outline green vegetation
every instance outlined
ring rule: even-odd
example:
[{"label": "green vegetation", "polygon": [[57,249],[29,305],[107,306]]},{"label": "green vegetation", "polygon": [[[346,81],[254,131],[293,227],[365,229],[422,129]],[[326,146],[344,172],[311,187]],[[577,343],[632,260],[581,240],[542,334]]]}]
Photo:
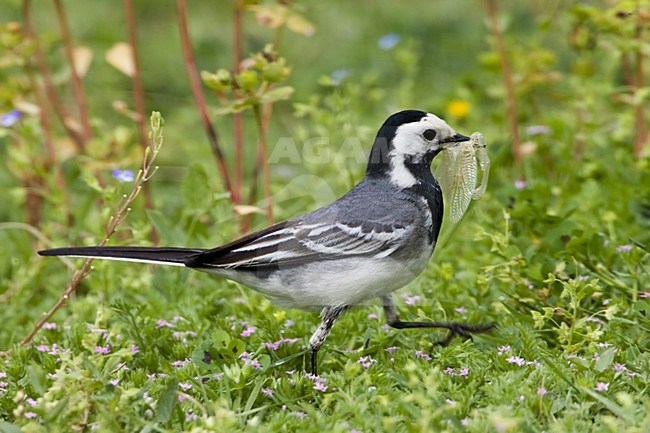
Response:
[{"label": "green vegetation", "polygon": [[[650,322],[650,146],[648,139],[650,4],[647,0],[508,2],[457,0],[397,2],[260,2],[251,10],[242,6],[243,34],[236,31],[235,7],[256,2],[191,2],[186,9],[197,74],[222,155],[221,165],[205,132],[187,77],[175,9],[170,2],[135,1],[141,93],[134,89],[133,73],[123,74],[132,63],[114,45],[128,40],[126,22],[115,2],[25,2],[35,37],[29,35],[22,2],[10,0],[0,4],[0,192],[0,351],[0,432],[115,431],[171,432],[248,431],[364,432],[393,431],[542,432],[650,432]],[[317,314],[277,308],[262,296],[235,283],[178,268],[95,261],[87,277],[75,272],[84,262],[37,257],[36,250],[52,246],[95,245],[111,234],[111,244],[211,247],[229,241],[245,230],[266,226],[271,199],[275,221],[308,211],[342,194],[362,176],[372,135],[390,113],[409,107],[437,113],[463,134],[483,133],[492,164],[488,189],[455,226],[447,220],[428,270],[398,294],[402,317],[498,324],[497,330],[443,348],[432,345],[442,334],[427,331],[387,329],[379,304],[354,308],[338,321],[320,354],[320,377],[308,376],[307,340],[319,322]],[[146,155],[152,177],[138,196],[128,197],[135,188],[151,111],[160,111],[165,119],[164,145]],[[62,5],[71,35],[77,67],[72,71],[55,12]],[[233,71],[233,50],[239,38],[243,44],[244,69]],[[82,82],[88,115],[86,123],[74,81]],[[61,105],[58,109],[42,88],[50,83]],[[50,70],[49,79],[38,61],[35,39]],[[38,322],[60,300],[63,308]],[[240,110],[244,129],[231,119]],[[226,183],[222,165],[228,167],[231,185]],[[20,344],[39,322],[38,332]]]}]

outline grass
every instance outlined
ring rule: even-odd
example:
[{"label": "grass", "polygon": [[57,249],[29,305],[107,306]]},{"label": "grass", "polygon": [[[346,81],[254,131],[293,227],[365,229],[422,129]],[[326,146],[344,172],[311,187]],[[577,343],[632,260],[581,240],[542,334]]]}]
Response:
[{"label": "grass", "polygon": [[[408,106],[438,112],[462,133],[483,132],[493,164],[487,192],[455,226],[446,220],[433,258],[422,276],[396,294],[401,318],[499,324],[495,331],[440,347],[433,345],[443,333],[387,329],[380,305],[353,307],[334,327],[320,354],[320,377],[304,374],[310,362],[306,346],[319,321],[318,314],[274,307],[266,298],[237,284],[183,269],[98,261],[64,308],[55,314],[27,347],[17,344],[60,296],[73,273],[63,261],[36,257],[35,250],[52,245],[95,244],[101,240],[112,208],[133,185],[113,178],[109,170],[138,168],[141,157],[133,135],[136,127],[106,108],[125,85],[104,66],[94,66],[86,81],[96,140],[85,155],[66,154],[58,161],[72,200],[72,225],[53,169],[39,169],[40,133],[36,116],[26,116],[13,126],[0,129],[0,184],[5,192],[0,225],[0,349],[13,349],[0,363],[0,432],[109,431],[173,432],[244,431],[366,432],[381,431],[554,432],[647,432],[650,428],[649,372],[650,158],[633,154],[636,107],[626,102],[634,90],[625,85],[621,53],[626,27],[597,27],[615,16],[615,7],[597,3],[587,16],[579,4],[499,5],[514,81],[523,158],[518,166],[511,156],[498,54],[485,40],[489,34],[480,8],[461,8],[457,2],[441,2],[435,10],[423,1],[418,8],[396,11],[392,2],[380,2],[372,21],[362,6],[340,5],[345,11],[306,2],[298,6],[319,30],[312,40],[285,33],[281,50],[295,69],[288,83],[296,89],[291,104],[278,105],[269,135],[269,153],[281,145],[298,153],[276,153],[272,168],[275,212],[278,220],[309,210],[345,192],[363,174],[364,162],[355,149],[366,149],[376,129],[388,113]],[[152,179],[153,210],[136,201],[113,243],[148,245],[150,229],[155,226],[163,245],[210,247],[237,237],[238,226],[198,124],[180,62],[180,50],[170,50],[174,34],[155,30],[174,21],[173,11],[161,7],[155,16],[139,14],[147,105],[160,110],[167,120],[159,170]],[[198,63],[217,55],[212,70],[227,64],[231,10],[224,5],[214,10],[196,6],[190,13]],[[99,53],[122,35],[80,6],[69,9],[72,33]],[[25,226],[25,176],[36,168],[46,191],[40,227]],[[20,94],[10,69],[2,69],[1,112],[11,109],[9,95]],[[247,18],[251,51],[271,34]],[[390,33],[400,34],[398,45],[387,51],[377,48],[377,38]],[[223,141],[229,143],[229,119],[216,117]],[[332,82],[331,72],[343,68],[350,74],[338,84]],[[255,140],[253,117],[247,115],[247,141]],[[464,114],[445,110],[454,101],[468,108]],[[48,24],[44,11],[38,10],[37,23]],[[249,145],[244,158],[252,162],[254,146]],[[324,145],[307,140],[326,136]],[[19,18],[15,8],[3,16]],[[58,137],[62,153],[68,143]],[[255,227],[266,224],[260,215]]]}]

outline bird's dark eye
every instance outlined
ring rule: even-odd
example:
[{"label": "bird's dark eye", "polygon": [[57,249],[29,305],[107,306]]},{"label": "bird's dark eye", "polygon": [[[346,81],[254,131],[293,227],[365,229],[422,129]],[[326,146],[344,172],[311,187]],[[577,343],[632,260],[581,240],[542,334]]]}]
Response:
[{"label": "bird's dark eye", "polygon": [[432,141],[436,136],[436,131],[432,129],[428,129],[424,131],[422,135],[424,139],[425,139],[428,141]]}]

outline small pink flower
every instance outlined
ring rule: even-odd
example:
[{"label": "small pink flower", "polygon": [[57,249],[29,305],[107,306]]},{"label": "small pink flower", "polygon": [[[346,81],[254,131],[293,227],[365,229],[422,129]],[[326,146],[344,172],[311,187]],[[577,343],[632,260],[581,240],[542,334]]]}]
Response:
[{"label": "small pink flower", "polygon": [[460,314],[464,314],[466,313],[466,309],[463,307],[459,307],[455,308],[455,311]]},{"label": "small pink flower", "polygon": [[246,328],[246,329],[242,331],[240,335],[243,337],[249,337],[255,332],[257,328],[254,326],[250,326]]},{"label": "small pink flower", "polygon": [[187,391],[192,388],[193,385],[189,383],[179,383],[180,388],[184,391]]},{"label": "small pink flower", "polygon": [[320,382],[316,382],[313,387],[313,389],[318,390],[316,391],[326,392],[328,388],[324,383]]},{"label": "small pink flower", "polygon": [[7,373],[5,372],[0,372],[0,378],[5,378],[7,377]]},{"label": "small pink flower", "polygon": [[539,387],[537,390],[537,394],[541,396],[546,395],[548,393],[547,389],[543,387]]},{"label": "small pink flower", "polygon": [[274,392],[272,389],[268,388],[263,388],[262,387],[261,392],[269,396],[273,396]]},{"label": "small pink flower", "polygon": [[38,404],[37,400],[34,399],[30,397],[26,399],[27,403],[32,407],[38,406],[36,405]]},{"label": "small pink flower", "polygon": [[114,386],[117,386],[119,383],[121,379],[117,378],[109,380],[109,383]]},{"label": "small pink flower", "polygon": [[377,362],[377,361],[370,356],[365,356],[367,357],[360,357],[358,361],[363,367],[367,369],[373,364]]},{"label": "small pink flower", "polygon": [[295,324],[294,321],[290,320],[287,320],[284,324],[285,327],[291,327]]},{"label": "small pink flower", "polygon": [[458,374],[460,376],[468,376],[469,370],[468,368],[464,368],[460,370]]},{"label": "small pink flower", "polygon": [[415,353],[416,357],[429,361],[432,359],[430,355],[426,354],[419,350],[418,349]]},{"label": "small pink flower", "polygon": [[613,369],[616,373],[617,372],[627,371],[627,367],[623,364],[617,363],[615,363],[613,367]]},{"label": "small pink flower", "polygon": [[389,353],[391,353],[399,349],[397,348],[399,347],[393,346],[389,347],[384,350]]},{"label": "small pink flower", "polygon": [[594,389],[597,391],[607,391],[609,386],[609,383],[602,382],[598,382],[595,387]]},{"label": "small pink flower", "polygon": [[0,388],[4,388],[8,386],[8,383],[3,381],[0,381]]},{"label": "small pink flower", "polygon": [[29,411],[24,413],[24,416],[29,419],[32,419],[37,417],[37,414],[33,412]]},{"label": "small pink flower", "polygon": [[501,354],[506,353],[511,351],[511,347],[508,345],[504,345],[506,346],[499,346],[497,349],[500,355]]},{"label": "small pink flower", "polygon": [[173,361],[171,365],[176,368],[178,368],[182,367],[191,362],[191,359],[187,358],[186,358],[182,360]]},{"label": "small pink flower", "polygon": [[157,326],[159,329],[165,327],[171,328],[175,328],[175,325],[163,319],[159,319],[157,322]]},{"label": "small pink flower", "polygon": [[50,350],[50,347],[46,345],[38,345],[37,347],[36,345],[36,350],[40,352],[46,352]]},{"label": "small pink flower", "polygon": [[54,323],[47,322],[43,324],[42,328],[46,330],[53,330],[57,329],[57,325],[58,324]]},{"label": "small pink flower", "polygon": [[95,353],[103,354],[105,355],[110,353],[111,349],[109,344],[107,344],[107,345],[103,347],[98,345],[98,346],[95,347]]},{"label": "small pink flower", "polygon": [[247,352],[243,352],[239,357],[247,364],[250,365],[256,369],[262,369],[263,367],[259,361],[255,359],[252,358],[252,354],[251,354]]},{"label": "small pink flower", "polygon": [[458,403],[455,401],[450,399],[446,399],[446,403],[452,406],[456,406]]},{"label": "small pink flower", "polygon": [[527,185],[526,181],[522,180],[517,180],[514,185],[516,189],[520,190],[525,189]]},{"label": "small pink flower", "polygon": [[647,299],[650,298],[650,291],[645,291],[640,293],[639,294],[639,298],[643,299]]},{"label": "small pink flower", "polygon": [[618,246],[616,249],[617,252],[628,252],[632,250],[633,246],[631,245],[620,245],[622,246]]},{"label": "small pink flower", "polygon": [[375,313],[371,313],[369,314],[368,314],[367,318],[370,319],[377,319],[378,317]]},{"label": "small pink flower", "polygon": [[519,365],[517,366],[522,366],[526,364],[526,362],[523,358],[515,356],[512,356],[508,358],[505,360],[509,363],[513,363]]},{"label": "small pink flower", "polygon": [[296,338],[286,338],[282,337],[281,339],[276,341],[272,343],[268,343],[266,342],[262,343],[265,347],[274,351],[278,350],[279,346],[283,343],[293,344],[299,340]]},{"label": "small pink flower", "polygon": [[408,305],[414,305],[422,299],[421,296],[417,295],[409,296],[408,295],[404,297],[405,299],[405,303]]},{"label": "small pink flower", "polygon": [[137,345],[133,344],[130,345],[130,350],[132,354],[136,354],[140,351]]}]

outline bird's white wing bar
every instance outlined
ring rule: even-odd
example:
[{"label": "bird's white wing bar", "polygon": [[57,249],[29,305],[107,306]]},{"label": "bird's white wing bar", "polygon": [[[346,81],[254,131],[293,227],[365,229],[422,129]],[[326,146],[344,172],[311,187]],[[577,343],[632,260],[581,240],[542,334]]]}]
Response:
[{"label": "bird's white wing bar", "polygon": [[220,254],[216,250],[205,254],[204,261],[200,255],[190,266],[197,267],[221,267],[230,269],[244,267],[254,267],[291,265],[308,262],[315,259],[328,260],[351,256],[374,256],[378,258],[385,257],[395,251],[403,243],[409,228],[399,226],[364,222],[359,224],[339,223],[305,224],[295,224],[277,231],[265,234]]}]

